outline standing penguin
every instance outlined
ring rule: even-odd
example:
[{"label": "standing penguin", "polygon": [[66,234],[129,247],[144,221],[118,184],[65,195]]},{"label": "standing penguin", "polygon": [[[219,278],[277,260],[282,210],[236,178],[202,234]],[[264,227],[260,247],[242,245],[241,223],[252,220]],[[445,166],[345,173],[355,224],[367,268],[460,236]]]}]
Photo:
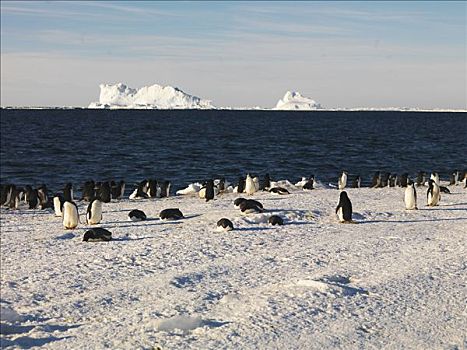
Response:
[{"label": "standing penguin", "polygon": [[96,196],[89,204],[87,208],[86,219],[86,223],[89,225],[94,225],[99,223],[102,219],[102,201],[97,197]]},{"label": "standing penguin", "polygon": [[427,194],[427,205],[430,206],[437,206],[441,198],[440,195],[440,188],[436,182],[434,180],[430,179],[428,183],[429,189],[428,187]]},{"label": "standing penguin", "polygon": [[60,193],[56,193],[54,197],[53,196],[53,201],[55,216],[60,217],[62,216],[62,211],[63,205],[65,201],[63,197]]},{"label": "standing penguin", "polygon": [[95,182],[92,180],[85,182],[82,191],[82,200],[87,201],[91,201],[95,196]]},{"label": "standing penguin", "polygon": [[418,209],[417,206],[417,196],[415,187],[415,183],[413,181],[409,180],[407,184],[407,186],[405,190],[405,194],[404,199],[406,210],[414,210]]},{"label": "standing penguin", "polygon": [[376,172],[375,173],[372,178],[371,185],[370,187],[373,188],[377,188],[379,186],[380,172],[378,171]]},{"label": "standing penguin", "polygon": [[147,193],[150,198],[156,198],[158,193],[158,184],[157,180],[153,179],[149,179],[148,184],[148,191]]},{"label": "standing penguin", "polygon": [[29,210],[30,209],[34,209],[38,208],[39,204],[38,193],[37,189],[33,189],[33,190],[29,192],[28,199]]},{"label": "standing penguin", "polygon": [[210,179],[206,182],[205,195],[206,202],[213,199],[215,194],[214,193],[214,183],[212,179]]},{"label": "standing penguin", "polygon": [[430,178],[431,179],[439,186],[440,186],[440,181],[439,174],[436,172],[432,172]]},{"label": "standing penguin", "polygon": [[79,217],[77,205],[72,201],[70,201],[66,200],[63,205],[63,210],[62,208],[63,216],[63,224],[66,230],[67,229],[73,229],[77,227],[79,222]]},{"label": "standing penguin", "polygon": [[171,196],[170,195],[170,189],[171,185],[170,181],[166,181],[168,180],[164,181],[160,187],[160,197],[162,198]]},{"label": "standing penguin", "polygon": [[340,194],[339,202],[336,208],[336,213],[340,222],[343,223],[352,223],[352,205],[350,200],[347,195],[346,191],[342,191]]},{"label": "standing penguin", "polygon": [[243,193],[245,190],[245,185],[246,179],[244,177],[240,177],[239,180],[237,189],[237,193]]},{"label": "standing penguin", "polygon": [[264,177],[263,182],[261,188],[261,190],[266,191],[268,191],[271,186],[271,182],[269,173],[266,173]]},{"label": "standing penguin", "polygon": [[65,200],[69,201],[73,201],[73,188],[71,183],[67,183],[64,188],[63,191]]},{"label": "standing penguin", "polygon": [[247,173],[245,184],[245,191],[248,195],[252,195],[255,193],[256,187],[255,189],[255,184],[252,177],[248,174]]},{"label": "standing penguin", "polygon": [[123,198],[125,190],[125,181],[123,180],[121,180],[118,185],[118,193],[116,199],[120,199]]},{"label": "standing penguin", "polygon": [[313,185],[314,187],[314,181],[315,177],[316,176],[312,175],[310,177],[304,185],[303,188],[305,190],[312,190],[314,189]]},{"label": "standing penguin", "polygon": [[417,173],[416,185],[417,187],[424,186],[425,186],[426,179],[425,176],[425,172],[421,171],[419,171],[418,175]]},{"label": "standing penguin", "polygon": [[43,184],[37,189],[38,199],[39,197],[39,202],[42,207],[44,207],[47,205],[48,201],[48,193],[47,188],[45,184]]},{"label": "standing penguin", "polygon": [[352,184],[352,187],[355,188],[360,188],[361,186],[361,177],[358,175],[357,175],[354,180]]},{"label": "standing penguin", "polygon": [[[408,178],[409,174],[407,173],[403,173],[399,179],[399,186],[404,188],[408,186]],[[413,181],[412,182],[413,184]]]},{"label": "standing penguin", "polygon": [[347,183],[347,172],[343,171],[341,175],[338,180],[338,186],[339,190],[343,190],[346,187]]},{"label": "standing penguin", "polygon": [[111,201],[111,188],[110,183],[106,181],[107,182],[103,182],[100,188],[98,196],[99,197],[101,202],[106,203],[112,202]]}]

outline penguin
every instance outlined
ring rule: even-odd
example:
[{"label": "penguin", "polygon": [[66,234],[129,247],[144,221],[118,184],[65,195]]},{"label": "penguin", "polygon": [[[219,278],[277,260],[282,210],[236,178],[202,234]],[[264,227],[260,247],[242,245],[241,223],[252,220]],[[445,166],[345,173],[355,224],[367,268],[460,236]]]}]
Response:
[{"label": "penguin", "polygon": [[389,182],[389,178],[390,174],[391,173],[385,172],[380,175],[380,180],[379,187],[384,188],[384,187],[388,187]]},{"label": "penguin", "polygon": [[146,185],[147,181],[146,180],[142,180],[138,185],[137,187],[129,197],[129,199],[137,199],[148,198],[148,196],[146,192]]},{"label": "penguin", "polygon": [[226,181],[225,178],[221,178],[217,184],[217,189],[218,193],[221,193],[225,191],[225,185]]},{"label": "penguin", "polygon": [[9,206],[10,204],[11,198],[16,189],[16,186],[13,184],[8,184],[10,185],[6,185],[6,186],[2,200],[2,205],[5,206]]},{"label": "penguin", "polygon": [[64,199],[62,194],[58,193],[57,192],[53,198],[53,201],[55,216],[60,217],[62,216],[62,208],[65,200]]},{"label": "penguin", "polygon": [[459,181],[460,173],[458,170],[454,170],[454,171],[450,176],[450,181],[449,185],[453,185],[457,186]]},{"label": "penguin", "polygon": [[111,199],[116,199],[118,195],[119,190],[118,185],[114,180],[111,180],[110,183],[111,195]]},{"label": "penguin", "polygon": [[439,186],[440,186],[440,178],[438,173],[436,172],[432,172],[430,178],[431,179]]},{"label": "penguin", "polygon": [[239,177],[238,185],[237,186],[237,191],[235,192],[239,193],[243,193],[245,190],[245,183],[246,179],[243,177]]},{"label": "penguin", "polygon": [[372,178],[371,186],[369,187],[373,188],[377,188],[379,186],[380,172],[378,171],[376,172],[375,173]]},{"label": "penguin", "polygon": [[425,176],[425,172],[421,171],[419,171],[418,175],[417,173],[416,186],[418,187],[425,186],[426,179]]},{"label": "penguin", "polygon": [[352,185],[353,188],[360,188],[361,186],[361,179],[360,175],[357,175],[354,179]]},{"label": "penguin", "polygon": [[260,202],[253,200],[245,200],[239,204],[239,207],[242,213],[246,214],[255,213],[259,213],[263,212],[263,206]]},{"label": "penguin", "polygon": [[205,197],[207,203],[210,200],[214,199],[214,183],[212,179],[209,179],[206,184]]},{"label": "penguin", "polygon": [[436,182],[432,179],[429,179],[428,184],[429,187],[427,191],[427,205],[430,206],[437,206],[439,201],[440,201],[440,189]]},{"label": "penguin", "polygon": [[[2,185],[1,184],[0,197],[0,205],[3,206],[7,203],[7,199],[10,189],[9,185],[4,185],[6,184]],[[9,200],[8,201],[9,203]]]},{"label": "penguin", "polygon": [[245,182],[245,192],[249,195],[253,195],[255,192],[255,184],[252,177],[248,174],[247,174]]},{"label": "penguin", "polygon": [[220,231],[229,231],[234,229],[233,224],[229,219],[225,218],[221,218],[217,223],[217,229]]},{"label": "penguin", "polygon": [[69,201],[73,201],[73,190],[72,185],[71,183],[67,183],[64,188],[63,191],[64,196],[65,200]]},{"label": "penguin", "polygon": [[77,205],[72,201],[65,200],[62,210],[63,214],[63,226],[67,229],[75,229],[78,225],[79,221],[79,217]]},{"label": "penguin", "polygon": [[28,185],[26,185],[25,188],[24,198],[22,199],[24,199],[24,203],[28,203],[29,196],[32,191],[33,191],[32,186]]},{"label": "penguin", "polygon": [[268,191],[270,189],[271,185],[271,181],[269,173],[266,173],[264,177],[262,185],[261,190],[266,191]]},{"label": "penguin", "polygon": [[95,182],[92,180],[85,182],[82,190],[82,194],[81,199],[85,201],[90,201],[94,198],[96,194],[95,189]]},{"label": "penguin", "polygon": [[462,181],[464,184],[464,188],[467,188],[467,172],[464,172],[463,180]]},{"label": "penguin", "polygon": [[158,193],[158,184],[157,180],[153,179],[150,179],[148,182],[148,190],[147,194],[149,198],[156,198]]},{"label": "penguin", "polygon": [[199,191],[198,190],[198,195],[200,199],[205,199],[206,197],[206,183],[203,183],[203,184]]},{"label": "penguin", "polygon": [[89,225],[93,225],[98,224],[101,222],[102,218],[102,202],[99,197],[95,197],[89,204],[87,208],[86,217],[86,223]]},{"label": "penguin", "polygon": [[315,179],[314,175],[311,175],[311,176],[304,185],[303,188],[303,190],[312,190],[314,189],[313,185],[314,187],[314,177]]},{"label": "penguin", "polygon": [[143,221],[147,219],[147,218],[146,214],[143,211],[136,209],[132,210],[128,213],[129,220],[134,221]]},{"label": "penguin", "polygon": [[277,215],[273,215],[268,219],[268,223],[274,226],[277,225],[284,225],[283,219],[279,216]]},{"label": "penguin", "polygon": [[110,203],[111,201],[111,187],[109,182],[105,181],[106,182],[103,182],[99,190],[98,195],[99,198],[102,203]]},{"label": "penguin", "polygon": [[[409,177],[408,173],[404,173],[400,176],[399,181],[399,186],[403,188],[407,187],[408,185],[408,175]],[[413,181],[412,182],[413,184]]]},{"label": "penguin", "polygon": [[269,190],[270,193],[282,195],[290,194],[290,192],[286,189],[282,187],[274,187]]},{"label": "penguin", "polygon": [[12,209],[17,209],[19,208],[20,198],[20,192],[17,187],[13,185],[12,190],[10,196],[10,201],[8,204],[9,208]]},{"label": "penguin", "polygon": [[45,184],[42,184],[37,190],[37,194],[39,199],[39,203],[42,208],[46,207],[48,203],[48,193],[47,188]]},{"label": "penguin", "polygon": [[339,202],[336,208],[336,213],[340,222],[343,223],[349,223],[353,222],[352,219],[352,205],[350,200],[347,195],[346,191],[342,191],[340,194]]},{"label": "penguin", "polygon": [[83,237],[83,241],[90,242],[104,241],[106,242],[111,240],[112,238],[112,233],[109,231],[105,229],[101,228],[94,228],[85,232],[84,236]]},{"label": "penguin", "polygon": [[160,197],[162,198],[169,197],[170,195],[170,189],[171,185],[170,181],[164,181],[162,185],[160,187]]},{"label": "penguin", "polygon": [[29,194],[28,199],[28,203],[29,209],[37,209],[39,205],[38,192],[36,189],[33,189]]},{"label": "penguin", "polygon": [[392,174],[389,176],[388,187],[395,187],[398,179],[397,174]]},{"label": "penguin", "polygon": [[415,183],[411,181],[409,181],[406,186],[404,199],[405,205],[406,210],[417,210],[417,195],[415,187]]},{"label": "penguin", "polygon": [[341,175],[338,180],[338,188],[339,190],[343,190],[346,187],[347,183],[347,172],[343,171]]},{"label": "penguin", "polygon": [[442,192],[447,194],[451,194],[450,190],[448,188],[444,186],[439,186],[440,190],[440,192]]},{"label": "penguin", "polygon": [[246,201],[246,199],[241,197],[234,200],[234,206],[236,209],[240,208],[240,204],[245,201]]},{"label": "penguin", "polygon": [[161,220],[176,220],[184,218],[184,217],[181,211],[177,208],[168,208],[170,209],[165,209],[160,212],[159,216]]},{"label": "penguin", "polygon": [[253,178],[253,180],[255,191],[256,192],[260,190],[260,185],[259,176],[258,178],[257,176]]}]

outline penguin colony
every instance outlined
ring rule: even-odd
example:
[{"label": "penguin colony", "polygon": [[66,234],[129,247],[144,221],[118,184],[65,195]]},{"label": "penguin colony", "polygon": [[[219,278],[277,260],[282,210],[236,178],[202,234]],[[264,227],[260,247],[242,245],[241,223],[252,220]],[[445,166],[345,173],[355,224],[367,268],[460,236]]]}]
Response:
[{"label": "penguin colony", "polygon": [[[76,229],[80,223],[78,208],[74,200],[73,184],[67,182],[62,191],[52,195],[44,183],[35,189],[29,185],[22,187],[13,184],[1,185],[0,206],[12,209],[18,209],[23,202],[29,209],[52,209],[55,216],[62,218],[63,228],[68,229]],[[279,186],[267,173],[260,181],[259,177],[247,173],[246,177],[240,177],[236,186],[230,185],[224,178],[215,180],[211,179],[206,180],[199,188],[193,187],[194,191],[202,199],[208,202],[224,192],[230,192],[245,194],[247,198],[239,197],[234,202],[234,207],[240,210],[243,215],[265,213],[263,205],[250,197],[259,191],[267,191],[273,194],[282,195],[291,194],[286,188]],[[441,193],[450,193],[449,187],[440,186],[440,175],[436,172],[432,172],[429,177],[425,172],[419,171],[413,179],[406,173],[400,175],[377,171],[371,179],[370,188],[397,187],[405,188],[404,197],[405,210],[418,210],[417,195],[417,188],[426,187],[426,205],[430,207],[439,205],[441,198]],[[85,225],[92,226],[101,223],[103,216],[103,208],[105,203],[124,198],[126,185],[124,181],[95,182],[91,180],[85,182],[81,189],[80,201],[89,202],[85,215]],[[337,186],[330,184],[330,187],[337,187],[340,191],[338,204],[335,211],[338,221],[344,223],[353,223],[352,216],[352,204],[345,189],[350,180],[353,188],[361,188],[361,176],[357,175],[350,179],[348,172],[344,170],[337,180]],[[131,193],[129,199],[146,199],[170,197],[170,181],[158,181],[154,179],[146,179],[139,182]],[[83,241],[111,241],[111,233],[103,228],[96,227],[89,230],[84,234]],[[463,188],[467,188],[467,172],[462,172],[455,170],[449,176],[449,186],[457,186],[462,184]],[[179,220],[185,218],[182,212],[177,208],[169,208],[161,211],[158,217],[162,220]],[[303,178],[294,185],[306,191],[314,190],[315,176],[307,177]],[[147,219],[146,214],[140,210],[134,209],[127,214],[130,221],[142,221]],[[233,223],[227,218],[221,218],[217,223],[217,229],[225,231],[234,230]],[[284,221],[279,215],[271,215],[267,221],[272,225],[283,225]]]}]

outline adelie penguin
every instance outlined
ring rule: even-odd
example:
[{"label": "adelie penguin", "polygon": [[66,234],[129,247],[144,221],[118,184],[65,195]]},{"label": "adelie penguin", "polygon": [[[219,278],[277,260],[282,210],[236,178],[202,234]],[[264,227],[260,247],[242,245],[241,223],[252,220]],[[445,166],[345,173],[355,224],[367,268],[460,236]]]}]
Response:
[{"label": "adelie penguin", "polygon": [[375,188],[379,187],[380,181],[380,172],[378,171],[373,175],[372,179],[370,188]]},{"label": "adelie penguin", "polygon": [[33,189],[29,192],[28,197],[28,203],[29,209],[34,209],[38,208],[39,204],[38,191],[35,189]]},{"label": "adelie penguin", "polygon": [[432,180],[439,186],[440,186],[440,178],[438,173],[436,172],[432,172],[430,178]]},{"label": "adelie penguin", "polygon": [[214,199],[214,183],[212,179],[210,179],[206,182],[205,197],[206,202],[208,202],[210,200]]},{"label": "adelie penguin", "polygon": [[64,188],[63,191],[64,196],[65,200],[69,201],[73,201],[73,188],[71,183],[67,183]]},{"label": "adelie penguin", "polygon": [[263,180],[261,188],[261,190],[266,191],[268,191],[270,189],[271,185],[271,181],[269,173],[266,173]]},{"label": "adelie penguin", "polygon": [[65,201],[63,195],[57,192],[53,198],[54,212],[56,217],[61,217],[63,213],[62,212],[63,205]]},{"label": "adelie penguin", "polygon": [[259,213],[263,212],[263,206],[260,202],[253,200],[245,200],[239,204],[239,207],[242,213],[245,214]]},{"label": "adelie penguin", "polygon": [[243,193],[245,190],[245,185],[246,179],[243,177],[239,177],[239,180],[237,188],[237,193]]},{"label": "adelie penguin", "polygon": [[406,210],[414,210],[418,209],[417,206],[417,196],[414,182],[409,180],[406,187],[405,191],[404,200]]},{"label": "adelie penguin", "polygon": [[48,192],[47,188],[45,184],[42,184],[37,190],[37,194],[39,199],[39,203],[42,209],[48,207],[48,201],[49,203],[48,196]]},{"label": "adelie penguin", "polygon": [[106,203],[110,203],[111,201],[111,188],[110,183],[106,181],[107,182],[103,182],[99,190],[98,195],[99,198],[101,202]]},{"label": "adelie penguin", "polygon": [[347,183],[347,172],[343,171],[338,180],[338,188],[339,190],[343,190],[346,187]]},{"label": "adelie penguin", "polygon": [[342,191],[340,194],[339,202],[336,208],[336,213],[338,217],[339,222],[344,223],[353,223],[352,218],[352,205],[350,199],[349,199],[346,191]]},{"label": "adelie penguin", "polygon": [[427,191],[427,205],[430,206],[437,206],[441,198],[440,195],[440,189],[438,185],[434,180],[430,179],[428,182],[429,187]]},{"label": "adelie penguin", "polygon": [[160,197],[160,193],[158,193],[158,184],[157,180],[153,179],[150,179],[148,182],[148,190],[147,194],[149,198],[153,198]]},{"label": "adelie penguin", "polygon": [[248,195],[253,195],[256,191],[255,183],[254,182],[252,177],[248,174],[247,174],[245,182],[245,193]]},{"label": "adelie penguin", "polygon": [[129,197],[129,199],[139,199],[148,198],[148,196],[146,192],[148,187],[148,181],[146,180],[144,180],[140,182],[137,187]]},{"label": "adelie penguin", "polygon": [[[399,179],[399,186],[403,188],[407,187],[408,185],[408,180],[409,174],[407,173],[403,173]],[[412,183],[414,182],[412,181],[411,181]]]},{"label": "adelie penguin", "polygon": [[165,180],[161,185],[160,183],[160,197],[162,198],[169,197],[170,195],[170,191],[171,185],[170,181]]},{"label": "adelie penguin", "polygon": [[230,220],[226,218],[221,218],[217,223],[217,229],[220,231],[229,231],[234,229],[233,224]]},{"label": "adelie penguin", "polygon": [[105,229],[101,228],[94,228],[85,232],[84,236],[83,237],[83,241],[90,242],[97,242],[101,241],[106,242],[111,240],[112,238],[112,233],[109,231]]},{"label": "adelie penguin", "polygon": [[86,217],[86,223],[89,225],[93,225],[98,224],[101,222],[102,218],[102,202],[99,197],[95,197],[89,204],[87,208]]},{"label": "adelie penguin", "polygon": [[274,226],[277,225],[284,225],[283,219],[279,216],[277,215],[273,215],[268,219],[268,223]]},{"label": "adelie penguin", "polygon": [[92,180],[85,182],[82,191],[82,200],[86,201],[90,201],[94,198],[96,193],[95,190],[95,182]]},{"label": "adelie penguin", "polygon": [[361,186],[361,178],[358,174],[354,179],[352,185],[353,188],[360,188]]},{"label": "adelie penguin", "polygon": [[425,186],[426,179],[425,176],[425,172],[421,171],[417,174],[416,183],[416,187]]},{"label": "adelie penguin", "polygon": [[170,209],[165,209],[160,212],[159,216],[161,220],[176,220],[183,219],[184,217],[181,211],[177,208],[168,208]]},{"label": "adelie penguin", "polygon": [[286,189],[282,187],[274,187],[269,190],[270,193],[282,195],[290,194],[290,192]]},{"label": "adelie penguin", "polygon": [[147,218],[146,214],[142,211],[137,209],[133,209],[135,210],[131,210],[128,215],[129,219],[130,220],[135,222],[138,221],[143,221],[147,219]]},{"label": "adelie penguin", "polygon": [[303,187],[303,190],[313,190],[314,188],[314,175],[312,175],[307,181]]},{"label": "adelie penguin", "polygon": [[67,229],[74,229],[78,226],[79,220],[79,215],[77,205],[72,201],[65,200],[62,211],[63,213],[63,226]]}]

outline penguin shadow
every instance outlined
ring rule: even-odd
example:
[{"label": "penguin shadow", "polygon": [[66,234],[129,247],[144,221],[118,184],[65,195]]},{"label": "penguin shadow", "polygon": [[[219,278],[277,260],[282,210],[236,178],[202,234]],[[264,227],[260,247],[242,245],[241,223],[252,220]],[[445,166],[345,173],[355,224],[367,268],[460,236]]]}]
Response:
[{"label": "penguin shadow", "polygon": [[362,224],[381,223],[400,223],[404,224],[409,223],[432,222],[451,221],[460,221],[467,220],[467,216],[462,218],[450,218],[430,219],[410,220],[375,220],[361,221],[357,221],[358,224]]},{"label": "penguin shadow", "polygon": [[236,228],[233,230],[241,232],[258,231],[263,231],[270,230],[273,228],[269,227],[239,227],[241,228]]},{"label": "penguin shadow", "polygon": [[130,237],[126,237],[112,238],[111,242],[112,241],[122,242],[133,241],[137,241],[149,239],[156,239],[157,237],[150,236],[146,236],[144,237],[136,237],[134,238]]}]

